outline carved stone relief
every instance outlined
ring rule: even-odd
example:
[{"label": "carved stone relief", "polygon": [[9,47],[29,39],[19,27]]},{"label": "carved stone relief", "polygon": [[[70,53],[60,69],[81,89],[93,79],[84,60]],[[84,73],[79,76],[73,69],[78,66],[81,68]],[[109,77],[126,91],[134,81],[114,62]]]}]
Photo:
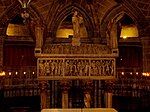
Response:
[{"label": "carved stone relief", "polygon": [[102,77],[110,76],[114,76],[115,68],[115,61],[112,57],[112,59],[100,58],[81,58],[64,58],[66,59],[61,58],[55,59],[57,58],[49,58],[45,59],[40,59],[38,62],[38,68],[39,78],[40,76],[57,77],[75,77],[79,77],[80,79],[81,75],[83,77],[99,77],[104,76]]}]

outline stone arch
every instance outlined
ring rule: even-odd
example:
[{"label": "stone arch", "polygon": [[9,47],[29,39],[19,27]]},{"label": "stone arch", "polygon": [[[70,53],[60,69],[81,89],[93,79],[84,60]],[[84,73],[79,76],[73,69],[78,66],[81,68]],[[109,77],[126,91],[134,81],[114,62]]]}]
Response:
[{"label": "stone arch", "polygon": [[[85,26],[88,33],[88,37],[90,39],[89,37],[93,37],[94,33],[93,28],[94,30],[94,25],[92,24],[94,24],[91,19],[89,15],[88,14],[85,9],[81,8],[78,4],[67,4],[66,6],[62,6],[64,7],[60,9],[56,12],[55,13],[57,14],[53,15],[51,16],[53,17],[49,18],[48,23],[48,28],[49,34],[50,34],[48,38],[55,39],[57,30],[62,21],[69,15],[73,13],[73,10],[77,10],[83,17]],[[51,15],[51,14],[52,13],[48,14]]]},{"label": "stone arch", "polygon": [[134,11],[132,13],[132,9],[130,10],[125,7],[126,6],[120,5],[118,5],[114,7],[110,10],[112,11],[108,11],[108,13],[106,13],[101,22],[101,35],[102,39],[105,44],[106,44],[110,43],[108,42],[109,40],[106,35],[106,33],[108,29],[109,28],[107,28],[111,20],[112,21],[113,19],[112,25],[113,25],[120,21],[125,13],[127,15],[131,18],[132,18],[132,19],[137,26],[139,26],[138,20],[139,22],[141,19],[139,15],[141,14],[134,14],[133,15]]},{"label": "stone arch", "polygon": [[[2,15],[0,18],[1,32],[2,32],[1,35],[5,36],[6,35],[7,27],[11,20],[12,19],[18,14],[20,14],[22,9],[21,8],[20,4],[19,4],[16,2],[14,2]],[[30,22],[34,21],[38,22],[37,21],[43,24],[44,24],[42,18],[36,10],[30,5],[27,10],[28,10],[28,11],[30,15],[29,22],[27,22],[29,28],[31,28],[30,23]],[[33,34],[32,36],[34,36]]]}]

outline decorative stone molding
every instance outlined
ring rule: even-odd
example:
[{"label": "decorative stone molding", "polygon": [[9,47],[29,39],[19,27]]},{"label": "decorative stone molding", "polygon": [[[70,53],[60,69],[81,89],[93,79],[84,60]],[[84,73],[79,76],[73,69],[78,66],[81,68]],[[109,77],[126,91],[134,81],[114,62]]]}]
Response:
[{"label": "decorative stone molding", "polygon": [[73,46],[70,44],[50,44],[52,45],[48,45],[43,48],[43,53],[48,54],[110,54],[111,52],[111,51],[106,45],[94,44],[82,44],[79,46]]}]

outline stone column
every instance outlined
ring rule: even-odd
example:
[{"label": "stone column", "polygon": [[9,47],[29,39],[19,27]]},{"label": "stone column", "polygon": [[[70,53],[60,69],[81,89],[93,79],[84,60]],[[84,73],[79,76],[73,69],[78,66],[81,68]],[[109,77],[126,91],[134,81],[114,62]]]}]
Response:
[{"label": "stone column", "polygon": [[114,86],[112,81],[108,81],[106,82],[105,83],[105,88],[106,86],[105,91],[105,97],[104,95],[105,101],[105,107],[108,108],[112,108],[112,100],[113,92],[112,94],[113,86]]},{"label": "stone column", "polygon": [[86,108],[90,108],[91,106],[91,91],[93,87],[93,83],[92,80],[86,80],[82,81],[82,87],[84,91],[84,107]]},{"label": "stone column", "polygon": [[148,36],[146,37],[142,37],[143,53],[143,72],[150,72],[150,46],[149,45],[150,41],[150,37]]},{"label": "stone column", "polygon": [[40,25],[36,25],[35,28],[35,32],[36,42],[35,53],[41,53],[41,49],[43,45],[43,39],[44,31],[44,27]]},{"label": "stone column", "polygon": [[51,108],[50,107],[50,103],[49,100],[50,102],[48,95],[47,87],[48,85],[47,81],[40,81],[40,89],[41,103],[41,109]]},{"label": "stone column", "polygon": [[61,81],[61,83],[60,83],[62,87],[61,86],[62,90],[62,108],[68,108],[69,105],[68,101],[69,103],[68,92],[68,91],[70,87],[69,81]]},{"label": "stone column", "polygon": [[105,92],[105,104],[106,108],[112,108],[112,93],[107,92],[106,94]]}]

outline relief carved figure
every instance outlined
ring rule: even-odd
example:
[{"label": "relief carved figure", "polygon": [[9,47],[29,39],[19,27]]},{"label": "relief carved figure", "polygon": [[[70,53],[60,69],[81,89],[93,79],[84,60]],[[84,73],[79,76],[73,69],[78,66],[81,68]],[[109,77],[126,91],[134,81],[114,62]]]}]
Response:
[{"label": "relief carved figure", "polygon": [[39,63],[39,74],[40,76],[45,75],[45,70],[43,69],[45,69],[43,61],[44,60],[40,60]]},{"label": "relief carved figure", "polygon": [[85,59],[65,59],[67,60],[61,59],[50,59],[48,60],[39,60],[38,67],[39,65],[39,75],[42,76],[64,76],[62,75],[69,76],[113,76],[114,74],[114,60],[104,59],[96,59],[91,60]]},{"label": "relief carved figure", "polygon": [[89,61],[85,60],[84,65],[84,75],[87,76],[89,75],[89,70],[90,68]]},{"label": "relief carved figure", "polygon": [[98,74],[98,66],[96,65],[96,61],[94,59],[91,63],[91,76],[97,76]]},{"label": "relief carved figure", "polygon": [[48,60],[44,63],[44,69],[47,75],[48,74],[50,73],[50,66]]},{"label": "relief carved figure", "polygon": [[56,64],[55,60],[51,60],[51,64],[50,62],[51,66],[51,74],[52,76],[55,75],[56,71],[56,66],[57,62]]},{"label": "relief carved figure", "polygon": [[63,65],[63,61],[62,60],[58,60],[58,66],[57,64],[58,68],[57,66],[58,71],[57,69],[57,73],[60,77],[63,73],[63,67],[64,69]]}]

